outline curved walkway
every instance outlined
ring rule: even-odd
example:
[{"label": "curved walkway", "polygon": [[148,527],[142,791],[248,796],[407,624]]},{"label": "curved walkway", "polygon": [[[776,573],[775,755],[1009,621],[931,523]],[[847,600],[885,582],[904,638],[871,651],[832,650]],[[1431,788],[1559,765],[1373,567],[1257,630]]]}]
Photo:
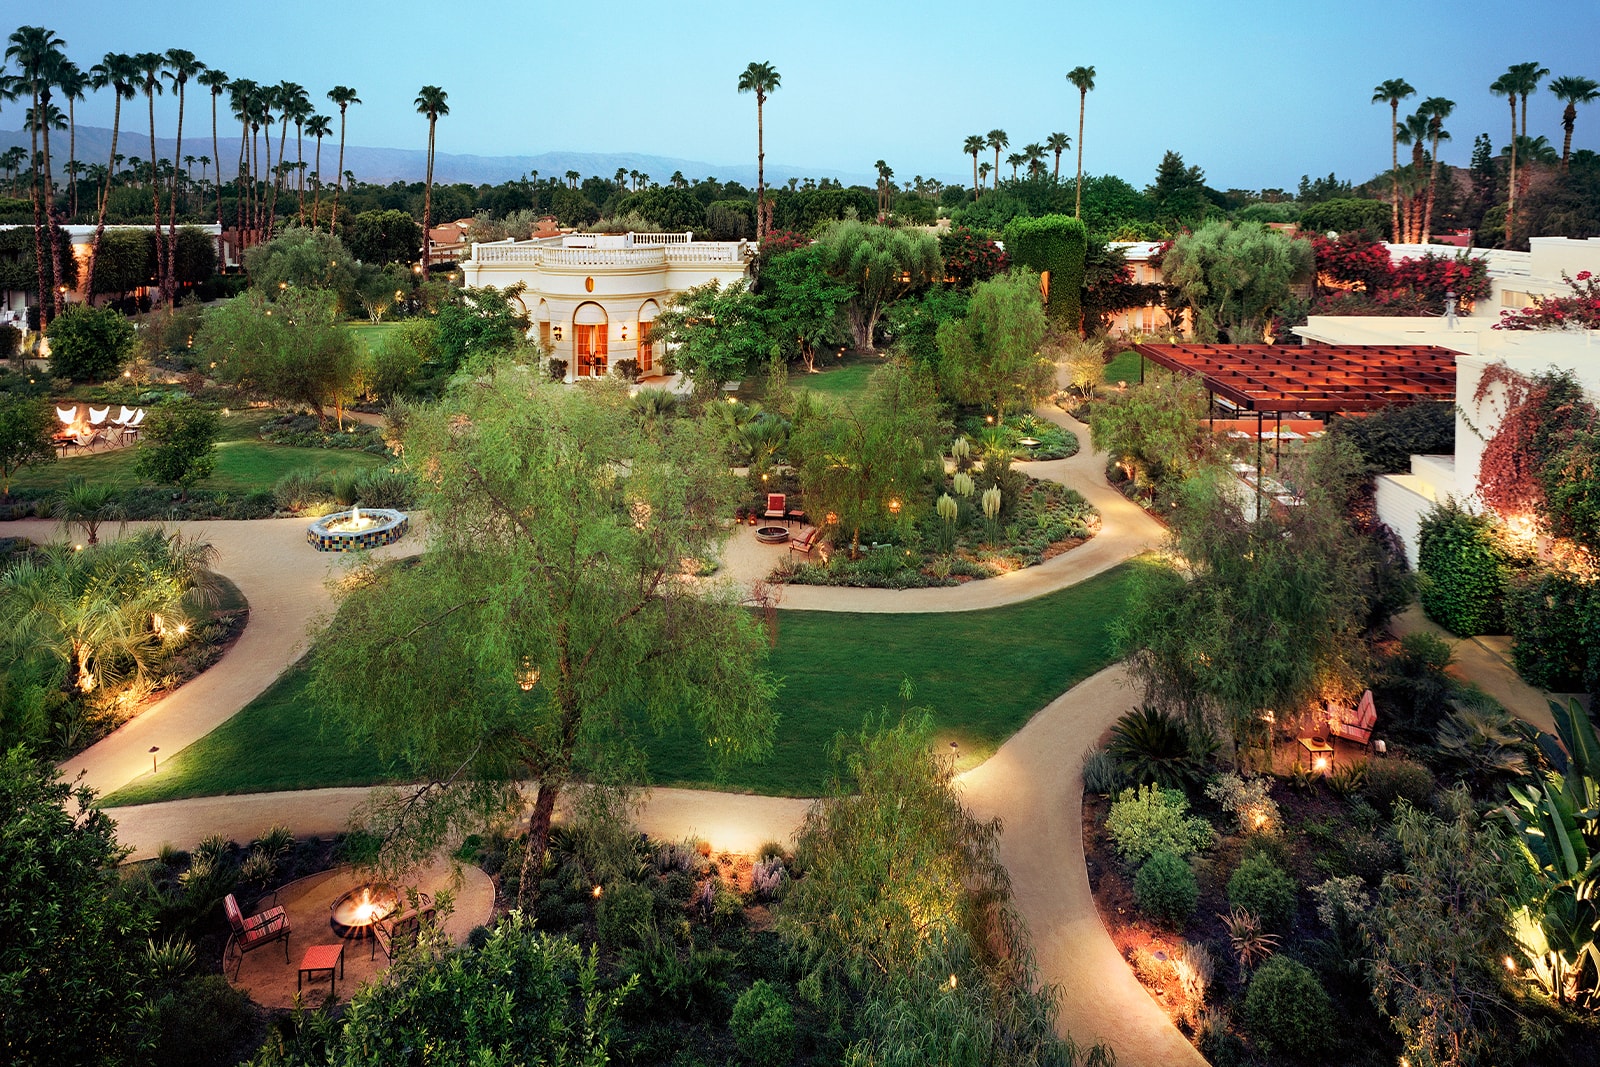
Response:
[{"label": "curved walkway", "polygon": [[[1135,980],[1097,917],[1082,852],[1080,757],[1133,702],[1120,665],[1093,676],[1050,703],[982,765],[957,779],[975,813],[1004,820],[1001,853],[1036,947],[1040,978],[1062,989],[1060,1026],[1081,1044],[1103,1041],[1115,1048],[1121,1067],[1158,1067],[1205,1062]],[[63,767],[103,793],[143,773],[151,743],[169,756],[224,721],[265,689],[301,653],[310,623],[333,605],[328,583],[339,561],[314,553],[304,542],[304,519],[175,524],[186,533],[207,538],[219,549],[219,565],[251,602],[252,616],[244,636],[225,657],[227,671],[209,671]],[[1164,528],[1104,482],[1105,457],[1089,449],[1087,427],[1054,408],[1037,413],[1077,433],[1084,447],[1071,459],[1025,465],[1031,475],[1058,479],[1083,494],[1102,514],[1102,530],[1083,546],[1034,568],[958,587],[902,591],[787,586],[781,606],[787,609],[875,612],[965,611],[1014,603],[1079,582],[1162,543]],[[367,789],[337,789],[206,798],[115,809],[119,839],[141,857],[166,843],[189,844],[212,832],[247,840],[266,826],[283,823],[306,835],[341,831]],[[718,850],[752,851],[767,840],[792,838],[810,803],[803,800],[656,788],[636,818],[641,830],[664,838],[704,837]],[[10,528],[29,537],[53,537],[54,524],[21,521]],[[420,550],[422,538],[415,535],[379,554],[396,557]]]}]

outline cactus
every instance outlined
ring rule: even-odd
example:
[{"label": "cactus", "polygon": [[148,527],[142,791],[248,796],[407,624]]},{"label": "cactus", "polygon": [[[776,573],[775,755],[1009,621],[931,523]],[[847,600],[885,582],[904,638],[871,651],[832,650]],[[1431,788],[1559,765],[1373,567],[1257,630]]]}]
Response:
[{"label": "cactus", "polygon": [[991,522],[996,519],[1000,511],[1002,503],[1002,494],[999,486],[995,485],[985,490],[981,499],[982,507],[984,514]]},{"label": "cactus", "polygon": [[969,474],[962,472],[954,474],[953,481],[953,487],[956,494],[964,498],[971,496],[975,488],[974,481]]},{"label": "cactus", "polygon": [[936,514],[948,524],[955,522],[958,514],[958,506],[956,500],[947,493],[941,494],[936,503]]},{"label": "cactus", "polygon": [[971,452],[971,446],[969,440],[963,435],[959,435],[952,444],[950,452],[951,456],[958,463],[969,456]]}]

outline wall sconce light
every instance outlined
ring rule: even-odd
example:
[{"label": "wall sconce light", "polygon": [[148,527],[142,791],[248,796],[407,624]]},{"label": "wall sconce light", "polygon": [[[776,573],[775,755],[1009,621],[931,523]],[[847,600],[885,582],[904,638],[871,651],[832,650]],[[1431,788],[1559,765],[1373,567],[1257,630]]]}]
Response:
[{"label": "wall sconce light", "polygon": [[563,338],[562,328],[559,324],[553,327],[553,337],[556,342],[560,342]]},{"label": "wall sconce light", "polygon": [[628,340],[628,327],[626,323],[623,323],[621,330],[621,340],[625,342]]}]

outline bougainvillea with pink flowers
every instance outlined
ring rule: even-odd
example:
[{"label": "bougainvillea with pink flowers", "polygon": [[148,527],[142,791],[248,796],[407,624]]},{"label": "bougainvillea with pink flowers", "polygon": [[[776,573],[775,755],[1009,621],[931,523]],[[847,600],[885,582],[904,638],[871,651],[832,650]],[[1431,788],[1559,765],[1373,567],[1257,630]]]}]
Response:
[{"label": "bougainvillea with pink flowers", "polygon": [[1575,278],[1563,272],[1562,277],[1571,290],[1571,294],[1538,298],[1529,307],[1502,311],[1500,321],[1495,324],[1494,329],[1518,330],[1600,329],[1600,279],[1588,271],[1580,271]]}]

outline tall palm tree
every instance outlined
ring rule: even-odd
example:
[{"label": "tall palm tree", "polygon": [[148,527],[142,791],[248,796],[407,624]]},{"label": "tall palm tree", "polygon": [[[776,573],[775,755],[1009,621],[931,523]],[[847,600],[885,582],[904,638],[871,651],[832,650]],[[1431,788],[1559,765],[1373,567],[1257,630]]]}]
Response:
[{"label": "tall palm tree", "polygon": [[[178,97],[178,110],[174,158],[181,161],[187,82],[204,71],[206,66],[189,50],[174,48],[168,50],[165,57],[167,66],[165,74]],[[177,241],[177,228],[176,223],[178,192],[177,167],[174,168],[170,192],[167,241],[165,289],[170,293],[176,292],[175,266]],[[157,228],[159,241],[159,218]]]},{"label": "tall palm tree", "polygon": [[120,111],[123,100],[134,98],[137,72],[132,56],[120,53],[107,53],[100,63],[91,68],[92,85],[97,90],[107,88],[112,89],[114,101],[114,115],[109,158],[104,182],[99,191],[96,229],[93,237],[84,281],[85,291],[92,299],[97,258],[105,228],[109,194],[118,164],[117,144],[120,126]]},{"label": "tall palm tree", "polygon": [[978,173],[978,155],[986,149],[986,141],[982,135],[971,135],[966,138],[964,143],[963,152],[971,156],[973,161],[973,172],[974,176],[973,189],[974,200],[981,191]]},{"label": "tall palm tree", "polygon": [[[32,190],[36,263],[42,267],[37,271],[38,299],[42,328],[46,323],[49,308],[58,314],[64,309],[64,293],[49,279],[60,279],[62,266],[59,244],[55,237],[55,200],[50,162],[49,122],[31,123],[33,174]],[[16,85],[18,90],[31,96],[34,113],[42,117],[49,115],[52,89],[58,83],[66,42],[44,27],[23,26],[10,35],[4,57],[17,65]],[[42,268],[47,243],[50,250],[52,270],[48,280]],[[41,132],[43,140],[42,156],[39,150]]]},{"label": "tall palm tree", "polygon": [[1399,214],[1399,175],[1398,154],[1399,132],[1398,106],[1400,101],[1415,94],[1416,90],[1403,79],[1388,79],[1374,88],[1372,102],[1388,103],[1391,107],[1392,191],[1392,224],[1391,235],[1394,240],[1400,240],[1401,228]]},{"label": "tall palm tree", "polygon": [[362,103],[354,89],[346,86],[336,86],[326,94],[329,100],[339,108],[339,144],[338,175],[339,179],[336,183],[330,217],[330,232],[334,231],[336,225],[339,197],[343,186],[345,141],[347,109],[352,104]]},{"label": "tall palm tree", "polygon": [[[269,197],[276,187],[267,187],[274,174],[271,151],[271,128],[275,120],[273,112],[278,105],[277,87],[261,85],[255,88],[252,98],[251,134],[252,180],[251,184],[255,207],[255,228],[258,241],[270,239],[271,229]],[[255,141],[261,130],[265,131],[261,148],[257,148]]]},{"label": "tall palm tree", "polygon": [[75,219],[78,213],[77,176],[75,140],[76,131],[75,106],[77,101],[83,99],[91,84],[90,75],[69,60],[64,60],[59,73],[58,88],[68,104],[69,142],[69,204],[70,216]]},{"label": "tall palm tree", "polygon": [[279,163],[274,175],[268,212],[268,233],[272,231],[275,221],[276,200],[280,187],[285,185],[286,137],[289,123],[296,120],[297,115],[310,113],[310,107],[305,89],[297,83],[283,80],[275,89],[276,104],[280,112],[280,130]]},{"label": "tall palm tree", "polygon": [[1568,168],[1571,145],[1577,113],[1577,105],[1590,103],[1600,98],[1600,82],[1581,76],[1563,76],[1552,79],[1548,87],[1553,96],[1565,103],[1562,119],[1564,138],[1560,164],[1563,171]]},{"label": "tall palm tree", "polygon": [[27,150],[19,145],[11,148],[0,154],[0,166],[6,173],[12,196],[15,197],[17,190],[16,177],[27,157]]},{"label": "tall palm tree", "polygon": [[314,231],[318,225],[322,182],[320,174],[320,157],[322,140],[332,133],[332,120],[330,116],[314,114],[306,122],[305,131],[315,139],[314,189],[312,227]]},{"label": "tall palm tree", "polygon": [[153,220],[158,236],[155,242],[157,293],[160,302],[164,302],[169,295],[166,287],[167,275],[164,244],[159,238],[161,216],[160,187],[157,171],[158,158],[154,109],[154,97],[164,92],[162,78],[167,66],[166,58],[162,53],[146,52],[134,56],[141,78],[140,87],[147,98],[150,142],[151,147],[150,176],[153,210]]},{"label": "tall palm tree", "polygon": [[197,79],[198,83],[208,89],[211,99],[211,106],[213,141],[213,152],[218,170],[215,182],[216,219],[218,227],[217,244],[217,268],[219,272],[223,270],[225,263],[225,246],[222,232],[223,224],[222,201],[222,168],[218,135],[218,121],[217,106],[219,97],[229,86],[228,74],[220,69],[210,68],[200,72]]},{"label": "tall palm tree", "polygon": [[764,105],[766,96],[781,87],[781,75],[770,62],[751,62],[739,76],[737,87],[739,93],[754,93],[757,105],[758,129],[758,180],[757,215],[757,242],[763,241],[770,224],[770,207],[766,204],[764,178]]},{"label": "tall palm tree", "polygon": [[1023,148],[1023,153],[1030,177],[1034,177],[1043,170],[1043,161],[1047,152],[1046,148],[1040,143],[1034,142],[1027,145]]},{"label": "tall palm tree", "polygon": [[980,182],[986,181],[988,177],[993,171],[993,166],[986,160],[978,166]]},{"label": "tall palm tree", "polygon": [[[1396,132],[1398,143],[1412,148],[1412,159],[1406,176],[1408,188],[1421,188],[1421,178],[1429,130],[1429,117],[1420,110],[1402,121]],[[1404,210],[1401,215],[1402,228],[1393,239],[1401,243],[1416,243],[1420,228],[1419,207],[1414,197],[1406,196]]]},{"label": "tall palm tree", "polygon": [[236,225],[239,235],[241,252],[248,242],[248,236],[253,220],[250,215],[248,188],[251,142],[251,120],[256,83],[248,79],[237,79],[229,82],[230,112],[241,125],[240,147],[235,176],[236,192]]},{"label": "tall palm tree", "polygon": [[302,88],[292,102],[291,114],[297,128],[297,161],[295,166],[297,190],[297,220],[300,225],[304,225],[305,163],[303,157],[303,139],[305,122],[313,115],[314,110],[305,91]]},{"label": "tall palm tree", "polygon": [[427,117],[429,126],[426,168],[421,275],[423,282],[428,281],[431,256],[431,193],[435,154],[435,132],[438,118],[449,114],[446,91],[436,86],[423,86],[414,102],[417,112]]},{"label": "tall palm tree", "polygon": [[1007,155],[1006,162],[1013,168],[1013,182],[1017,180],[1019,166],[1026,161],[1026,156],[1020,152],[1014,152]]},{"label": "tall palm tree", "polygon": [[994,150],[994,159],[993,172],[995,176],[995,185],[997,189],[999,179],[1000,151],[1009,145],[1007,132],[1002,129],[997,128],[989,131],[985,141]]},{"label": "tall palm tree", "polygon": [[1504,243],[1507,248],[1511,248],[1514,230],[1517,175],[1517,95],[1519,81],[1514,66],[1488,86],[1492,94],[1507,97],[1511,118],[1511,140],[1509,150],[1508,200],[1506,217]]},{"label": "tall palm tree", "polygon": [[1070,149],[1070,138],[1064,132],[1050,133],[1046,141],[1046,147],[1054,153],[1054,166],[1053,177],[1059,182],[1059,168],[1061,157],[1064,151]]},{"label": "tall palm tree", "polygon": [[1540,81],[1550,74],[1550,69],[1542,67],[1536,60],[1512,65],[1509,70],[1515,77],[1521,112],[1521,122],[1520,135],[1527,137],[1527,105],[1529,96],[1536,92]]},{"label": "tall palm tree", "polygon": [[1535,164],[1553,167],[1559,165],[1560,155],[1544,136],[1531,137],[1519,134],[1516,143],[1517,155],[1520,161],[1519,171],[1520,195],[1525,199],[1532,176],[1532,171]]},{"label": "tall palm tree", "polygon": [[1439,165],[1438,151],[1440,142],[1450,140],[1452,136],[1443,128],[1443,123],[1453,112],[1456,105],[1454,101],[1441,97],[1425,98],[1418,110],[1428,117],[1428,132],[1431,142],[1431,164],[1422,232],[1422,244],[1428,244],[1431,240],[1431,227],[1436,194]]},{"label": "tall palm tree", "polygon": [[1068,72],[1065,78],[1080,91],[1080,114],[1077,155],[1077,176],[1075,182],[1075,217],[1081,217],[1082,160],[1085,109],[1087,93],[1095,88],[1095,78],[1096,72],[1094,66],[1079,66]]}]

